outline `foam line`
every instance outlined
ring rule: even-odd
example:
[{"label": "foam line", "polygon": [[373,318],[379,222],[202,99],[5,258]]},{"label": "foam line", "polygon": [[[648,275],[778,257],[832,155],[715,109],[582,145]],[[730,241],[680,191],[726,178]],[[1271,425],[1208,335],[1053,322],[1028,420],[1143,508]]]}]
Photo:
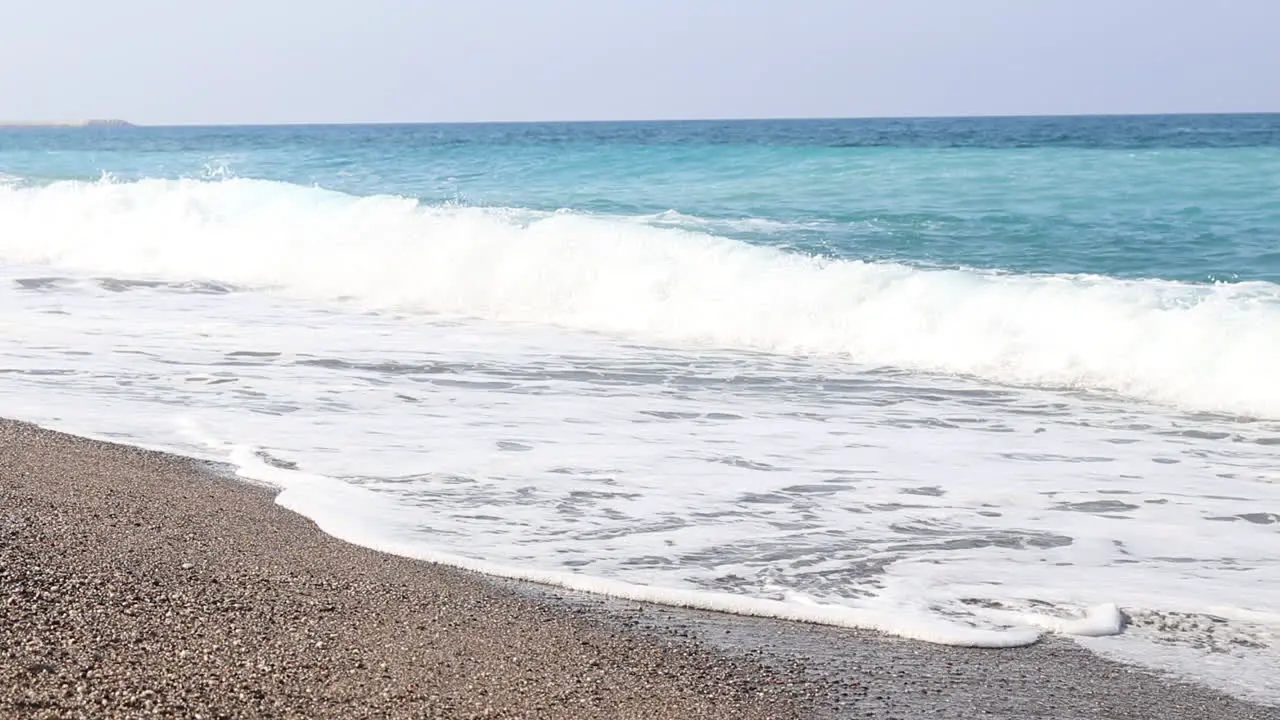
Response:
[{"label": "foam line", "polygon": [[383,552],[490,575],[634,601],[749,616],[773,618],[842,627],[874,630],[893,635],[940,644],[994,648],[1024,646],[1035,642],[1041,634],[1028,626],[991,630],[958,625],[938,620],[856,608],[786,602],[698,590],[653,587],[571,573],[515,567],[428,549],[410,542],[390,540],[387,533],[371,533],[363,519],[376,515],[381,521],[403,515],[403,511],[375,493],[335,479],[273,467],[259,460],[248,448],[234,448],[230,458],[241,476],[283,488],[276,501],[284,507],[310,518],[325,532],[337,538]]}]

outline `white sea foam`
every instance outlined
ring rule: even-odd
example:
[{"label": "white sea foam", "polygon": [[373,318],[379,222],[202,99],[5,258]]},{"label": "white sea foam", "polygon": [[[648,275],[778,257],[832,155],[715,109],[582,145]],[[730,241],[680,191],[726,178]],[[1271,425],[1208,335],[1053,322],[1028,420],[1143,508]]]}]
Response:
[{"label": "white sea foam", "polygon": [[[1040,633],[1026,625],[998,630],[947,622],[938,618],[810,602],[785,602],[734,594],[644,585],[580,574],[519,567],[427,548],[408,540],[395,540],[397,524],[408,526],[421,522],[421,518],[383,496],[335,479],[274,467],[260,460],[249,447],[232,448],[229,456],[241,476],[282,488],[276,502],[315,521],[324,532],[347,541],[386,552],[486,574],[630,600],[750,616],[775,618],[835,626],[876,630],[903,637],[940,644],[995,648],[1021,646],[1035,642]],[[1069,633],[1075,626],[1064,624],[1053,629]],[[1086,634],[1100,634],[1082,625]]]},{"label": "white sea foam", "polygon": [[0,259],[114,276],[217,281],[316,299],[348,298],[365,306],[544,324],[671,342],[782,353],[845,357],[865,365],[967,375],[1003,383],[1107,390],[1193,409],[1280,418],[1280,290],[1275,284],[1257,283],[1209,286],[1077,276],[1013,276],[971,271],[922,270],[894,264],[822,260],[702,234],[564,213],[550,214],[429,206],[395,196],[360,198],[287,184],[235,179],[222,181],[65,182],[38,188],[0,188]]},{"label": "white sea foam", "polygon": [[669,210],[658,213],[639,216],[617,218],[621,220],[645,223],[650,225],[717,233],[727,232],[732,233],[776,234],[816,228],[824,225],[820,222],[787,222],[763,218],[710,218],[687,214],[674,210]]}]

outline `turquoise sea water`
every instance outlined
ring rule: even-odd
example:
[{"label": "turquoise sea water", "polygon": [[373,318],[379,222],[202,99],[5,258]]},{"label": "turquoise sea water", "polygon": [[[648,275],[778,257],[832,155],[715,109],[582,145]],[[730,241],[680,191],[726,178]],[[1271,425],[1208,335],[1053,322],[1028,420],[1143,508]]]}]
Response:
[{"label": "turquoise sea water", "polygon": [[706,220],[762,220],[787,224],[785,230],[729,228],[731,236],[829,256],[1003,269],[1017,272],[1082,273],[1192,281],[1280,280],[1280,115],[629,123],[0,130],[0,170],[32,182],[99,178],[105,171],[118,179],[254,177],[362,194],[397,194],[428,202],[633,215],[673,212]]},{"label": "turquoise sea water", "polygon": [[1057,632],[1101,651],[1271,703],[1280,701],[1280,350],[1280,115],[293,127],[0,129],[0,413],[82,433],[233,463],[239,473],[280,486],[280,502],[351,542],[488,572],[659,602],[860,627],[945,643],[1009,647]]}]

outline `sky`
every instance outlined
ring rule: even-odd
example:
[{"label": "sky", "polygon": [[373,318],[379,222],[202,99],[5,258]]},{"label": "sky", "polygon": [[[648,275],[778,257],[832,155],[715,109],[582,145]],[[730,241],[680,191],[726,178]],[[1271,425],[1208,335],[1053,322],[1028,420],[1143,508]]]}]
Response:
[{"label": "sky", "polygon": [[142,124],[512,121],[773,117],[849,117],[1280,111],[1280,0],[838,0],[191,0],[0,0],[0,120],[58,120],[119,118]]}]

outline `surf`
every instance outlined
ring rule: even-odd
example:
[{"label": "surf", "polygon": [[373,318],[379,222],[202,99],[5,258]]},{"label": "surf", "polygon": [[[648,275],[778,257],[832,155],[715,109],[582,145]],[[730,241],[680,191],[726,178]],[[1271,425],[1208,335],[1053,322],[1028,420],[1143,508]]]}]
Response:
[{"label": "surf", "polygon": [[1280,367],[1270,360],[1280,354],[1280,286],[1270,283],[1198,284],[1085,275],[1034,275],[817,257],[690,230],[585,213],[426,204],[410,197],[358,196],[288,183],[252,179],[104,181],[65,181],[34,187],[0,185],[0,261],[101,277],[211,282],[325,303],[345,303],[369,310],[440,315],[552,326],[634,338],[642,342],[837,358],[864,366],[963,376],[1004,384],[1114,393],[1190,410],[1280,419]]}]

